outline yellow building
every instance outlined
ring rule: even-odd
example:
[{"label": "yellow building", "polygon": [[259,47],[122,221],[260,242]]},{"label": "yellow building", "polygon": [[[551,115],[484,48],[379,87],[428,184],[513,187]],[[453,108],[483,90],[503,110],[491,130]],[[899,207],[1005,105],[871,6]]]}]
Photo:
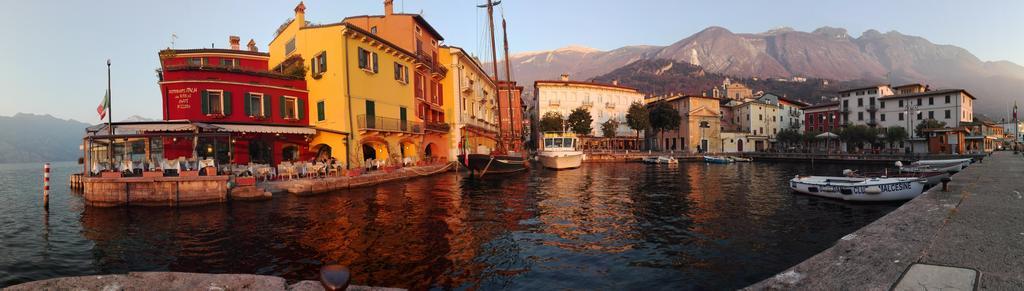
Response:
[{"label": "yellow building", "polygon": [[449,159],[454,160],[460,153],[475,153],[486,154],[496,148],[497,122],[497,88],[495,82],[486,72],[479,61],[460,48],[442,45],[438,59],[440,64],[447,66],[451,69],[442,81],[443,88],[448,88],[449,92],[445,94],[443,103],[445,122],[454,125],[450,135]]},{"label": "yellow building", "polygon": [[682,151],[694,153],[699,152],[717,152],[722,149],[721,138],[721,117],[719,99],[710,97],[698,96],[679,95],[650,99],[666,102],[679,112],[680,117],[680,124],[678,129],[661,132],[656,137],[656,146],[663,150]]},{"label": "yellow building", "polygon": [[406,157],[419,161],[425,123],[415,113],[414,89],[410,82],[410,73],[417,63],[416,55],[354,25],[343,22],[317,25],[307,24],[304,17],[305,7],[301,2],[295,9],[295,17],[281,27],[269,46],[271,67],[285,73],[297,71],[305,74],[309,96],[310,124],[318,131],[310,143],[310,149],[316,151],[328,146],[333,156],[346,162],[349,167],[362,167],[367,159],[384,160],[390,165],[401,163]]}]

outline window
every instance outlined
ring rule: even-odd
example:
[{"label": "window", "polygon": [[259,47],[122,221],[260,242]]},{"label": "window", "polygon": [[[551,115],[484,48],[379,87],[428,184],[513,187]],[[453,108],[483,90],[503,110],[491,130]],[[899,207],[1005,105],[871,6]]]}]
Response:
[{"label": "window", "polygon": [[266,117],[267,110],[269,106],[265,102],[264,94],[260,93],[247,93],[245,108],[246,115],[250,117],[259,118]]},{"label": "window", "polygon": [[318,76],[322,74],[327,71],[327,52],[321,52],[321,53],[313,57],[311,61],[311,67],[313,76]]},{"label": "window", "polygon": [[863,120],[863,112],[858,112],[858,120]]},{"label": "window", "polygon": [[373,73],[378,73],[378,57],[377,53],[366,50],[360,47],[358,50],[359,68],[365,71]]},{"label": "window", "polygon": [[759,114],[758,117],[759,115],[759,120],[763,120],[763,115]]},{"label": "window", "polygon": [[279,101],[280,105],[280,113],[282,118],[286,119],[295,120],[302,119],[304,116],[303,102],[295,97],[287,96],[281,96]]},{"label": "window", "polygon": [[293,53],[294,52],[296,47],[295,39],[294,37],[288,41],[285,45],[285,55],[289,55]]},{"label": "window", "polygon": [[904,119],[904,113],[899,113],[898,116],[898,120],[903,121]]},{"label": "window", "polygon": [[885,101],[880,101],[880,108],[884,109],[885,107]]},{"label": "window", "polygon": [[923,116],[922,112],[918,112],[917,115],[917,120],[922,120],[923,118]]},{"label": "window", "polygon": [[951,103],[951,97],[950,95],[946,95],[945,98],[945,103],[947,104]]},{"label": "window", "polygon": [[930,119],[934,119],[934,111],[928,111],[928,118]]},{"label": "window", "polygon": [[421,30],[422,29],[418,26],[415,27],[415,32],[417,36],[422,36]]},{"label": "window", "polygon": [[230,92],[225,92],[221,90],[204,90],[201,97],[203,114],[212,115],[229,115],[231,112],[231,97]]},{"label": "window", "polygon": [[898,103],[898,107],[902,107],[900,108],[904,107],[904,103],[903,100],[899,100]]},{"label": "window", "polygon": [[857,101],[857,106],[859,107],[863,107],[863,100],[862,98],[858,98]]},{"label": "window", "polygon": [[929,105],[934,105],[934,97],[929,97]]},{"label": "window", "polygon": [[370,33],[373,34],[377,34],[378,31],[377,26],[372,26],[370,29]]},{"label": "window", "polygon": [[849,107],[849,103],[848,101],[850,100],[843,100],[843,108],[847,108]]},{"label": "window", "polygon": [[397,62],[395,62],[394,65],[394,79],[404,84],[408,84],[409,80],[408,67]]},{"label": "window", "polygon": [[239,66],[239,63],[237,59],[231,58],[224,58],[220,60],[220,65],[224,67],[234,68]]},{"label": "window", "polygon": [[920,106],[922,105],[922,100],[923,99],[919,98],[917,100],[917,105]]},{"label": "window", "polygon": [[325,119],[325,102],[326,101],[322,100],[317,102],[317,121],[324,121]]},{"label": "window", "polygon": [[203,66],[207,64],[208,62],[208,58],[200,57],[194,57],[188,59],[188,65],[193,66]]},{"label": "window", "polygon": [[882,122],[886,121],[886,115],[887,114],[884,113],[880,114],[880,121],[884,121]]},{"label": "window", "polygon": [[946,119],[952,118],[951,117],[951,112],[948,108],[947,110],[945,110],[944,114]]}]

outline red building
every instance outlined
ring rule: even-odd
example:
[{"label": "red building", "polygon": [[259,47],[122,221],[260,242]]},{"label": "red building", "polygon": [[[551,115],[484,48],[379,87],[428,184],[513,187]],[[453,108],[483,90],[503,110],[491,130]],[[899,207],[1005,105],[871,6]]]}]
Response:
[{"label": "red building", "polygon": [[268,53],[258,52],[254,42],[250,40],[247,51],[239,49],[239,38],[231,36],[231,49],[168,49],[160,52],[161,71],[159,84],[163,98],[163,119],[168,121],[175,120],[185,120],[195,123],[201,123],[215,131],[229,132],[232,136],[221,140],[199,139],[195,149],[191,140],[164,140],[164,158],[191,157],[195,151],[202,158],[215,157],[221,163],[245,164],[250,162],[275,165],[282,161],[307,160],[316,155],[308,149],[308,138],[316,131],[308,127],[306,82],[302,76],[294,76],[268,71]]},{"label": "red building", "polygon": [[[523,91],[523,87],[517,85],[515,81],[510,82],[506,81],[498,81],[497,84],[501,134],[503,143],[508,147],[507,151],[519,152],[524,151],[523,147],[526,127],[524,121],[523,114],[525,110],[521,97]],[[512,93],[511,100],[508,98],[510,90]],[[512,105],[510,109],[510,100]]]},{"label": "red building", "polygon": [[827,102],[808,106],[802,108],[804,112],[805,131],[810,132],[825,132],[830,131],[841,126],[840,118],[839,103],[837,102]]}]

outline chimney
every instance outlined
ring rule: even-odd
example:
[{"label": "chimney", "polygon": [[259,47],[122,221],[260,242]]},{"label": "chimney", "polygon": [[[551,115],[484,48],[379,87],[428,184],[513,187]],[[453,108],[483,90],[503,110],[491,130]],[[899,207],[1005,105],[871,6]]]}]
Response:
[{"label": "chimney", "polygon": [[385,16],[389,16],[393,14],[393,0],[384,0],[384,8]]},{"label": "chimney", "polygon": [[240,48],[240,37],[236,36],[229,36],[229,40],[230,48],[233,50],[239,50]]},{"label": "chimney", "polygon": [[301,2],[294,8],[295,14],[294,21],[298,23],[299,27],[305,27],[304,12],[306,8],[303,2],[299,1]]},{"label": "chimney", "polygon": [[247,43],[247,47],[249,51],[254,52],[258,52],[258,49],[254,40],[253,39],[249,39],[251,40]]},{"label": "chimney", "polygon": [[564,81],[568,81],[569,79],[569,74],[565,73],[561,74],[561,80]]}]

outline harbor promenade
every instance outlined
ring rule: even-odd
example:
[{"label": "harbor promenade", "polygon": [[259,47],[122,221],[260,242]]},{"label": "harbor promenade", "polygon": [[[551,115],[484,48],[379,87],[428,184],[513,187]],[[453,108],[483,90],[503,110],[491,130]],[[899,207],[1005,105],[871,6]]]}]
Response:
[{"label": "harbor promenade", "polygon": [[[320,282],[307,280],[288,285],[284,278],[273,276],[241,274],[213,274],[170,272],[134,272],[126,274],[98,275],[56,278],[25,283],[8,287],[3,290],[150,290],[156,288],[163,290],[220,290],[317,291],[325,290]],[[400,291],[406,289],[349,285],[347,291]]]},{"label": "harbor promenade", "polygon": [[1024,290],[1024,188],[1024,156],[1005,152],[996,152],[982,163],[976,163],[952,178],[947,191],[937,186],[876,221],[840,239],[830,248],[791,268],[746,288],[750,290],[949,290]]}]

